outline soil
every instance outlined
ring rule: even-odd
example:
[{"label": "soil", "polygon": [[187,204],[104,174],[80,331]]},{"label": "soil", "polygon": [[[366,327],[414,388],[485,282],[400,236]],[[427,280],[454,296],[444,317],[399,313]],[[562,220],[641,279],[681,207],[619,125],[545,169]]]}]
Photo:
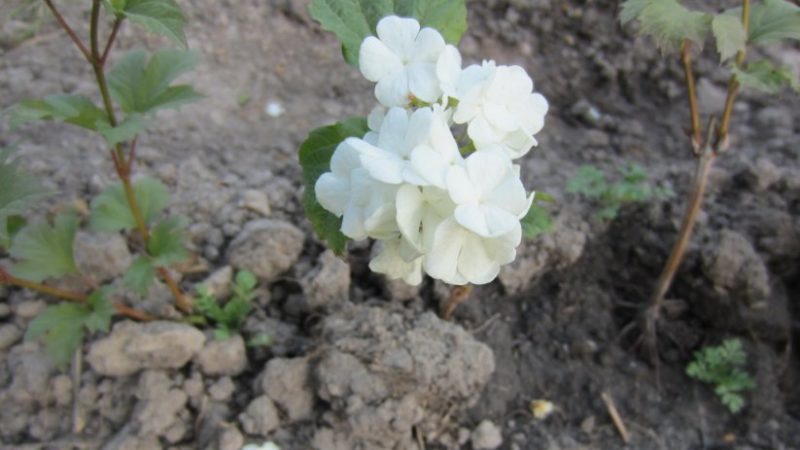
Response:
[{"label": "soil", "polygon": [[[448,294],[447,287],[427,280],[420,290],[389,283],[368,271],[369,243],[352,244],[346,264],[330,255],[313,236],[301,208],[302,184],[296,151],[309,130],[351,116],[366,115],[372,103],[372,86],[342,60],[335,38],[318,27],[306,13],[307,0],[181,1],[187,14],[189,44],[204,60],[188,78],[207,98],[176,112],[164,112],[140,143],[138,173],[160,178],[173,191],[172,211],[188,217],[193,264],[180,270],[186,289],[211,276],[222,297],[234,266],[272,252],[277,258],[253,263],[264,268],[253,314],[243,329],[245,337],[267,332],[271,346],[245,348],[241,338],[222,344],[183,325],[117,323],[112,331],[85,343],[83,373],[77,378],[50,365],[38,344],[21,341],[24,326],[46,305],[43,298],[26,291],[0,287],[0,444],[7,449],[238,449],[246,442],[276,441],[284,449],[622,449],[800,449],[800,276],[800,164],[800,100],[787,94],[775,98],[744,92],[735,109],[730,150],[721,156],[713,170],[703,214],[675,282],[659,330],[656,366],[637,350],[631,325],[647,301],[680,224],[694,166],[685,132],[687,113],[680,63],[617,22],[618,1],[487,0],[469,2],[469,31],[459,47],[468,63],[487,58],[525,66],[552,106],[538,148],[522,160],[525,185],[556,197],[554,232],[523,244],[518,260],[493,283],[476,288],[448,324],[432,314]],[[48,123],[13,131],[0,125],[0,144],[18,143],[22,163],[57,192],[37,214],[87,202],[115,178],[102,141],[70,126]],[[0,37],[0,109],[26,98],[62,92],[96,95],[88,70],[52,20],[37,28],[22,19],[3,22]],[[608,224],[593,216],[597,206],[565,193],[565,182],[585,163],[610,172],[630,162],[644,166],[655,182],[676,192],[674,197],[626,207]],[[711,389],[683,373],[695,350],[728,337],[741,338],[749,356],[747,369],[758,382],[741,414],[731,415],[719,402]],[[722,106],[727,79],[709,47],[697,65],[701,111],[706,115]],[[800,47],[779,46],[754,53],[800,70]],[[141,46],[155,48],[161,41],[125,25],[118,50]],[[140,306],[156,314],[174,314],[162,285]],[[612,422],[603,394],[611,398],[631,436],[626,445]],[[86,23],[85,4],[61,2],[70,23]],[[552,401],[556,411],[544,420],[531,415],[531,400]],[[264,112],[267,102],[280,102],[286,113],[275,118]],[[116,249],[127,262],[126,246],[90,245],[86,248]],[[703,2],[711,10],[726,2]]]}]

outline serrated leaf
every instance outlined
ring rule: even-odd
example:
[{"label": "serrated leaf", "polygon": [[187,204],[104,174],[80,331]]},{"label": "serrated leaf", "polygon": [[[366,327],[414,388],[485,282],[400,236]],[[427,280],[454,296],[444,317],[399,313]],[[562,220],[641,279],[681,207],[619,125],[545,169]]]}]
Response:
[{"label": "serrated leaf", "polygon": [[132,262],[123,278],[123,282],[125,286],[143,297],[147,296],[150,288],[154,283],[156,274],[154,267],[148,258],[141,256]]},{"label": "serrated leaf", "polygon": [[[122,183],[117,183],[112,185],[92,200],[91,205],[90,224],[96,231],[114,231],[131,230],[137,226],[136,221],[130,208]],[[148,177],[135,182],[133,187],[134,193],[145,223],[149,224],[169,203],[169,194],[167,188],[159,181]]]},{"label": "serrated leaf", "polygon": [[190,51],[171,49],[163,49],[155,52],[148,61],[145,51],[139,50],[129,51],[114,66],[107,76],[112,95],[119,103],[125,113],[151,114],[162,108],[173,108],[203,98],[190,85],[170,85],[176,78],[195,67],[198,61],[197,55]]},{"label": "serrated leaf", "polygon": [[[150,32],[165,36],[185,47],[187,43],[184,31],[186,20],[178,4],[173,0],[128,0],[123,2],[111,0],[118,5],[114,8],[133,22],[141,25]],[[122,8],[118,8],[121,3]]]},{"label": "serrated leaf", "polygon": [[652,0],[628,0],[624,1],[621,7],[619,18],[622,25],[626,24],[632,20],[637,19],[642,13],[645,8],[650,2]]},{"label": "serrated leaf", "polygon": [[62,303],[47,308],[29,324],[25,336],[26,342],[42,338],[48,354],[58,366],[64,367],[68,364],[74,352],[80,345],[84,336],[84,322],[90,313],[88,309],[82,305],[71,303]]},{"label": "serrated leaf", "polygon": [[465,0],[313,0],[309,9],[312,17],[319,22],[324,29],[333,33],[340,39],[346,61],[357,68],[360,46],[365,38],[375,34],[376,25],[381,18],[394,14],[401,16],[417,18],[421,25],[437,29],[447,41],[456,45],[467,28]]},{"label": "serrated leaf", "polygon": [[102,135],[106,140],[108,144],[112,147],[119,143],[133,139],[137,135],[145,131],[146,125],[143,119],[137,114],[127,116],[124,121],[112,127],[107,123],[97,123],[97,132]]},{"label": "serrated leaf", "polygon": [[751,6],[748,38],[751,43],[765,44],[786,39],[800,40],[800,7],[790,2],[783,0],[764,0]]},{"label": "serrated leaf", "polygon": [[56,216],[53,227],[46,223],[37,223],[26,226],[16,236],[9,250],[9,254],[18,261],[12,266],[11,272],[16,276],[36,282],[40,282],[50,277],[59,277],[78,272],[73,255],[73,240],[79,225],[79,219],[73,214],[62,213]]},{"label": "serrated leaf", "polygon": [[734,67],[730,68],[741,86],[772,94],[777,94],[784,88],[788,86],[796,92],[800,93],[800,83],[790,69],[784,67],[778,68],[768,61],[764,60],[759,60],[748,64],[745,68]]},{"label": "serrated leaf", "polygon": [[524,237],[528,239],[532,239],[542,234],[549,232],[553,229],[553,221],[550,212],[539,205],[533,204],[526,215],[521,220],[522,229]]},{"label": "serrated leaf", "polygon": [[257,279],[253,273],[248,271],[242,270],[244,271],[240,271],[236,274],[235,281],[236,286],[245,292],[250,291],[256,287],[257,283]]},{"label": "serrated leaf", "polygon": [[724,61],[737,54],[737,52],[744,49],[747,39],[747,35],[741,21],[738,17],[728,14],[719,14],[714,17],[711,24],[716,43],[717,50],[720,55],[720,60]]},{"label": "serrated leaf", "polygon": [[58,95],[48,96],[40,100],[26,100],[21,102],[13,107],[10,123],[11,128],[15,128],[26,123],[39,120],[49,120],[65,122],[91,130],[97,130],[98,123],[108,124],[108,115],[85,96],[77,95]]},{"label": "serrated leaf", "polygon": [[653,37],[658,47],[665,51],[669,51],[679,48],[683,40],[689,40],[701,46],[710,31],[712,18],[710,14],[688,9],[677,0],[647,0],[633,2],[626,8],[624,4],[620,20],[629,21],[636,17],[641,24],[640,33],[644,35],[648,35]]},{"label": "serrated leaf", "polygon": [[105,332],[109,330],[111,319],[115,311],[113,304],[107,299],[111,295],[112,289],[108,287],[103,287],[96,290],[90,294],[87,300],[90,310],[84,321],[86,328],[92,333],[100,331]]},{"label": "serrated leaf", "polygon": [[567,184],[566,189],[568,193],[575,193],[584,195],[590,198],[595,198],[600,196],[609,189],[606,181],[605,174],[592,166],[581,166],[576,174]]},{"label": "serrated leaf", "polygon": [[324,173],[330,170],[330,160],[336,147],[345,139],[352,136],[363,137],[368,130],[366,119],[362,118],[352,118],[342,122],[313,130],[301,146],[299,153],[299,158],[303,171],[305,189],[303,202],[306,214],[317,236],[326,243],[335,253],[340,254],[344,253],[347,237],[340,231],[342,220],[323,208],[316,199],[315,186],[317,179]]},{"label": "serrated leaf", "polygon": [[188,255],[184,246],[184,230],[186,225],[184,220],[179,217],[170,217],[157,223],[151,231],[148,243],[148,252],[153,257],[152,264],[157,267],[164,267],[185,260]]},{"label": "serrated leaf", "polygon": [[20,170],[16,161],[11,160],[11,149],[0,149],[0,247],[7,248],[10,244],[10,230],[13,226],[11,218],[23,212],[29,204],[46,193],[45,191],[34,177]]}]

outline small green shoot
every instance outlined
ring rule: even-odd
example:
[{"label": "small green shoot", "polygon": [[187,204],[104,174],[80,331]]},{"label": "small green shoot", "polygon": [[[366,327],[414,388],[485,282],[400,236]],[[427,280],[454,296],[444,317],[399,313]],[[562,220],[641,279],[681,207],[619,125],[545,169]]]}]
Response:
[{"label": "small green shoot", "polygon": [[204,285],[197,288],[198,296],[194,305],[196,310],[204,316],[197,321],[210,321],[215,324],[214,337],[219,340],[226,340],[241,327],[245,319],[252,309],[252,300],[257,282],[256,276],[247,271],[240,271],[231,285],[233,293],[230,299],[222,305],[208,290]]},{"label": "small green shoot", "polygon": [[673,195],[671,190],[664,188],[650,186],[647,182],[648,175],[644,168],[636,164],[632,164],[620,170],[621,179],[612,183],[608,181],[606,176],[603,172],[592,166],[582,166],[577,173],[567,184],[567,192],[581,195],[597,203],[600,208],[596,216],[604,221],[613,220],[623,205],[628,203],[645,201],[654,198],[667,198]]},{"label": "small green shoot", "polygon": [[721,345],[714,347],[706,347],[695,353],[695,360],[687,366],[686,373],[691,377],[715,386],[715,392],[719,397],[722,403],[734,414],[738,412],[746,405],[741,392],[755,387],[755,383],[752,377],[740,368],[745,365],[747,356],[739,339],[724,340]]}]

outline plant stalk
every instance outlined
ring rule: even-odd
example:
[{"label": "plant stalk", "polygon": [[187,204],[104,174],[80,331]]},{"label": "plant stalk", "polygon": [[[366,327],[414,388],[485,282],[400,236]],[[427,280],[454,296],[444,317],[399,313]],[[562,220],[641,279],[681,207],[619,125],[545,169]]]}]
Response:
[{"label": "plant stalk", "polygon": [[687,89],[687,93],[691,117],[691,126],[690,133],[694,155],[698,155],[702,147],[701,123],[696,90],[696,84],[693,73],[691,62],[691,42],[685,39],[682,46],[682,61]]},{"label": "plant stalk", "polygon": [[[734,103],[740,87],[735,75],[736,74],[732,74],[729,80],[727,94],[720,124],[715,137],[714,146],[715,151],[723,151],[727,149],[730,124]],[[742,12],[741,21],[746,35],[749,29],[750,5],[750,0],[742,0]],[[737,67],[741,67],[746,57],[746,47],[737,52],[735,63]]]},{"label": "plant stalk", "polygon": [[74,31],[68,24],[62,14],[60,13],[51,0],[44,0],[51,12],[72,41],[73,41],[87,61],[91,63],[92,59],[91,54],[81,40]]}]

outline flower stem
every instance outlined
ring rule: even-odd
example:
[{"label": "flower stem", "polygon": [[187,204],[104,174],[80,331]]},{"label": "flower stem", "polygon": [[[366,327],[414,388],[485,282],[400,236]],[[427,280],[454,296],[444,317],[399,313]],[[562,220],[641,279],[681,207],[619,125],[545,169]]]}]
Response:
[{"label": "flower stem", "polygon": [[104,66],[108,58],[109,54],[117,35],[120,28],[124,20],[124,16],[118,16],[115,20],[109,37],[103,52],[100,58],[100,62],[101,66]]},{"label": "flower stem", "polygon": [[[714,146],[714,151],[723,151],[727,149],[730,124],[734,104],[739,88],[739,84],[734,73],[729,80],[727,94],[720,124],[715,137]],[[750,4],[750,0],[742,0],[742,13],[741,20],[745,34],[747,34],[749,28]],[[742,48],[736,55],[735,63],[737,67],[741,67],[746,57],[746,48]]]},{"label": "flower stem", "polygon": [[687,88],[687,93],[691,117],[691,128],[690,133],[694,155],[698,155],[702,147],[701,124],[696,89],[696,84],[693,73],[691,62],[691,42],[685,39],[682,46],[682,60]]},{"label": "flower stem", "polygon": [[51,0],[45,0],[45,3],[61,26],[65,31],[71,40],[73,41],[87,61],[92,62],[91,54],[81,40],[74,31],[68,24],[65,19],[57,9]]}]

